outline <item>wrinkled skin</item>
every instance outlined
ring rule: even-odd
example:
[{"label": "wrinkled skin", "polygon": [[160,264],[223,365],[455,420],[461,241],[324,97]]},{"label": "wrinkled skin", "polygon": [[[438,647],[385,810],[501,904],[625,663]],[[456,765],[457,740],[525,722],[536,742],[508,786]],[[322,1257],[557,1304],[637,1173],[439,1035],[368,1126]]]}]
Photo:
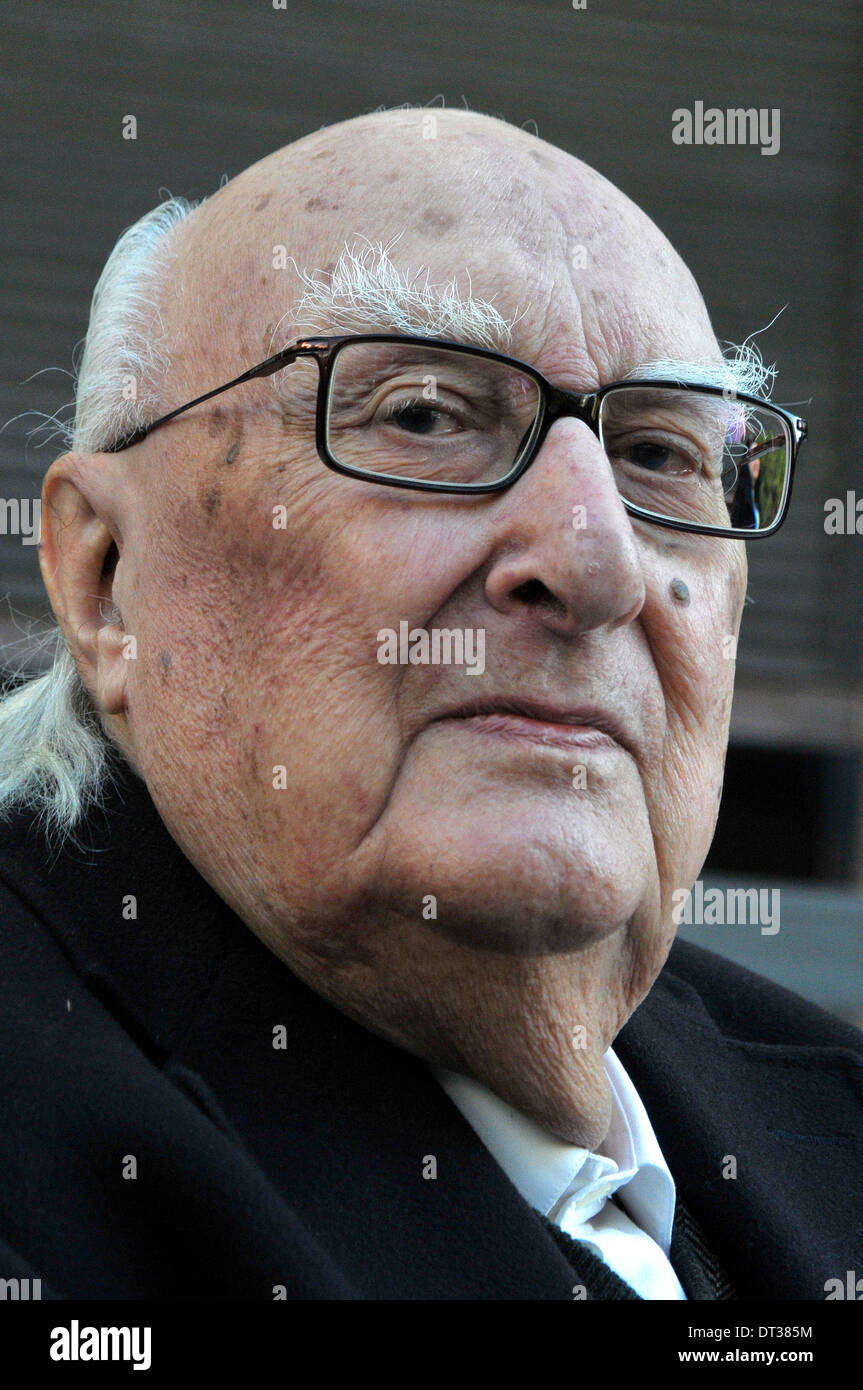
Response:
[{"label": "wrinkled skin", "polygon": [[[471,1073],[562,1138],[594,1148],[606,1135],[611,1107],[600,1058],[661,970],[673,936],[671,893],[696,879],[712,838],[720,795],[734,673],[726,639],[737,634],[745,590],[744,545],[633,523],[624,510],[598,439],[574,418],[557,421],[529,471],[507,493],[483,498],[424,497],[345,478],[326,469],[315,454],[305,364],[282,372],[280,386],[255,381],[187,414],[123,454],[64,455],[45,480],[42,566],[53,604],[109,732],[144,778],[166,825],[190,860],[260,938],[316,991],[370,1028],[429,1060]],[[393,111],[322,130],[254,165],[203,205],[173,233],[176,256],[160,305],[173,364],[161,398],[168,410],[260,361],[298,289],[294,272],[272,268],[272,246],[283,243],[304,269],[331,268],[347,237],[392,241],[394,262],[492,302],[514,325],[511,351],[568,389],[593,389],[656,357],[720,359],[705,307],[689,272],[646,215],[580,161],[503,122],[471,113],[439,111],[437,139],[423,139],[421,111]],[[521,695],[559,705],[602,704],[625,726],[627,743],[595,751],[489,737],[441,713],[463,700]],[[404,618],[414,627],[485,628],[486,673],[470,678],[460,666],[380,665],[375,634]],[[114,601],[122,622],[104,621],[98,599]],[[688,607],[672,599],[672,578],[689,586]],[[573,530],[573,505],[586,505],[589,526]],[[572,789],[573,764],[587,767],[587,788]],[[123,636],[137,638],[137,660],[123,660]],[[273,505],[286,507],[286,529],[273,530]],[[586,247],[586,267],[573,269],[572,245]],[[435,895],[437,920],[424,920],[423,899]],[[288,789],[273,788],[275,766],[286,767]]]}]

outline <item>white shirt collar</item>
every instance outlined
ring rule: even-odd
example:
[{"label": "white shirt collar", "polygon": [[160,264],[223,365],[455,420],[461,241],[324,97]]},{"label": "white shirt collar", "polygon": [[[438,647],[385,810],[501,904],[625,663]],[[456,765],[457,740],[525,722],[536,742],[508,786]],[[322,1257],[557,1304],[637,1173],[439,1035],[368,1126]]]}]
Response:
[{"label": "white shirt collar", "polygon": [[473,1078],[442,1068],[432,1068],[435,1076],[525,1200],[537,1210],[557,1221],[566,1209],[568,1226],[580,1224],[600,1211],[611,1194],[621,1188],[619,1199],[634,1220],[668,1255],[676,1197],[674,1183],[640,1097],[619,1059],[610,1048],[603,1059],[612,1099],[612,1116],[608,1135],[595,1153],[558,1139]]},{"label": "white shirt collar", "polygon": [[613,1098],[612,1117],[608,1134],[599,1151],[615,1160],[619,1169],[630,1175],[622,1178],[620,1200],[636,1223],[669,1254],[676,1199],[675,1185],[643,1103],[631,1079],[613,1049],[609,1048],[603,1059]]}]

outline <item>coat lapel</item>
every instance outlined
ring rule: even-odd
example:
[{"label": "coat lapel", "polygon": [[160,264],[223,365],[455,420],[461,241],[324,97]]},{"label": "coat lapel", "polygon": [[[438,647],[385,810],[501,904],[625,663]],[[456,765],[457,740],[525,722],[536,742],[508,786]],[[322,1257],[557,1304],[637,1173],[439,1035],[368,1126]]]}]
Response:
[{"label": "coat lapel", "polygon": [[179,1070],[196,1075],[264,1174],[319,1245],[325,1249],[359,1298],[572,1299],[575,1286],[590,1280],[574,1269],[423,1063],[352,1022],[301,983],[243,928],[206,1004],[166,1069],[170,1076]]},{"label": "coat lapel", "polygon": [[[847,1048],[746,1040],[722,1033],[706,1009],[699,994],[675,967],[710,971],[711,956],[676,947],[652,991],[619,1035],[614,1045],[642,1097],[681,1196],[705,1234],[739,1297],[824,1299],[827,1279],[844,1276],[850,1258],[863,1268],[863,1254],[852,1256],[854,1232],[863,1230],[859,1177],[861,1160],[858,1121],[863,1094],[860,1059]],[[763,984],[762,1013],[778,1006],[778,990]]]}]

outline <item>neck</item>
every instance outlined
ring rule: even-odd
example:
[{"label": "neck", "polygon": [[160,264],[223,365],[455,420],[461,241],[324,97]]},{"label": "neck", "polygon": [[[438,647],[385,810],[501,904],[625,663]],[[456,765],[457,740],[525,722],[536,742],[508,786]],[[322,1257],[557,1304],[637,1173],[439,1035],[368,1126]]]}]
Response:
[{"label": "neck", "polygon": [[287,963],[315,990],[361,1024],[426,1061],[474,1077],[538,1125],[568,1143],[594,1150],[604,1141],[611,1119],[611,1095],[603,1064],[604,1055],[634,1007],[646,993],[662,962],[657,959],[648,972],[643,960],[635,978],[632,947],[625,928],[576,953],[523,956],[472,949],[438,938],[431,947],[409,931],[399,937],[397,953],[388,933],[365,933],[363,961],[321,963],[292,955]]}]

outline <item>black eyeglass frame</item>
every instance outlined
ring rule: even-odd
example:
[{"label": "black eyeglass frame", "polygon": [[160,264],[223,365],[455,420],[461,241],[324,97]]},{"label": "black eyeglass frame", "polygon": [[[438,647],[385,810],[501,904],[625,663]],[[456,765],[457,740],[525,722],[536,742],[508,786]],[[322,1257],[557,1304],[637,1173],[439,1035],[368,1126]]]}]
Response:
[{"label": "black eyeglass frame", "polygon": [[[560,418],[574,417],[586,424],[601,442],[599,417],[602,400],[615,391],[638,388],[695,392],[729,399],[728,388],[668,380],[634,379],[612,383],[593,392],[569,392],[553,385],[537,369],[519,359],[489,349],[437,338],[399,334],[372,333],[304,338],[229,381],[127,435],[105,450],[115,454],[136,445],[160,426],[190,409],[250,380],[267,377],[303,356],[314,357],[319,374],[316,408],[316,449],[325,465],[340,474],[387,486],[460,495],[492,494],[506,490],[521,478],[537,455],[552,425]],[[537,384],[541,400],[535,421],[508,474],[490,483],[443,483],[365,471],[340,462],[329,449],[327,428],[333,371],[340,352],[351,343],[401,342],[475,355],[516,369]],[[620,497],[627,512],[643,520],[675,530],[749,540],[775,534],[787,516],[799,446],[808,435],[807,421],[770,401],[734,391],[732,400],[773,412],[783,423],[789,455],[788,473],[778,515],[768,528],[756,529],[709,526],[654,514]]]}]

